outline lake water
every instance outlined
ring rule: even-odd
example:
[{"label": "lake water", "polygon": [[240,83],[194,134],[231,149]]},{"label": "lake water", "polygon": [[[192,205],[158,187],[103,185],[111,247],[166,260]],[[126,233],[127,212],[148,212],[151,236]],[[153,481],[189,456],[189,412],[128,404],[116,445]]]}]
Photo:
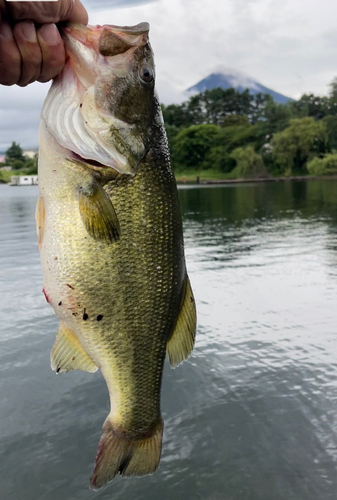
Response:
[{"label": "lake water", "polygon": [[198,335],[193,357],[173,372],[166,364],[162,395],[162,407],[165,424],[162,460],[159,470],[151,477],[136,479],[116,479],[97,493],[90,491],[88,485],[103,422],[109,410],[107,389],[101,375],[76,372],[56,376],[50,369],[48,357],[59,322],[44,299],[35,230],[34,214],[37,188],[0,186],[0,500],[87,500],[92,498],[115,500],[322,500],[337,499],[337,182],[331,181],[235,185],[220,187],[183,188],[179,191],[183,214],[187,263],[198,306]]}]

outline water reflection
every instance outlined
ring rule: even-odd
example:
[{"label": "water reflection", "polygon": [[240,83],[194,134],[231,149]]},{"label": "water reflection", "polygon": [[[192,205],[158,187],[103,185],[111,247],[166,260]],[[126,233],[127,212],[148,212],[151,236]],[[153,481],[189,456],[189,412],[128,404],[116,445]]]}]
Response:
[{"label": "water reflection", "polygon": [[180,197],[182,208],[185,218],[201,222],[211,219],[220,219],[238,225],[256,219],[260,221],[277,218],[286,219],[299,215],[305,219],[312,217],[316,218],[321,216],[336,219],[337,215],[336,196],[336,181],[309,181],[307,182],[291,182],[227,185],[223,187],[209,187],[185,189],[180,189]]},{"label": "water reflection", "polygon": [[73,500],[100,499],[170,500],[174,498],[216,500],[331,500],[337,499],[337,343],[336,338],[337,250],[337,182],[313,182],[246,185],[180,190],[189,273],[198,304],[198,334],[195,352],[190,361],[173,371],[165,367],[162,408],[165,424],[162,462],[159,471],[150,478],[127,480],[118,479],[95,495],[87,489],[102,425],[109,408],[106,386],[99,374],[72,373],[56,377],[49,369],[49,353],[58,323],[41,295],[41,274],[36,244],[34,216],[36,189],[0,187],[0,297],[2,321],[0,325],[0,475],[1,499],[55,500],[61,497]]}]

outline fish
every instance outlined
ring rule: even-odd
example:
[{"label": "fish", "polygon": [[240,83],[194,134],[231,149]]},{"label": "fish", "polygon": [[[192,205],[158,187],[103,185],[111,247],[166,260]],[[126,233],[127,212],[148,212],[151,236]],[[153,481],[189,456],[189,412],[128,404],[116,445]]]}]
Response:
[{"label": "fish", "polygon": [[196,306],[185,262],[182,222],[176,184],[172,169],[161,109],[155,87],[155,68],[153,52],[150,44],[148,22],[133,26],[88,26],[69,24],[61,29],[68,59],[63,70],[54,80],[42,108],[39,136],[39,193],[36,211],[36,220],[45,298],[61,321],[51,353],[51,367],[57,373],[81,370],[92,373],[100,369],[107,385],[110,399],[110,411],[103,425],[90,484],[92,489],[99,489],[118,474],[126,477],[151,475],[158,468],[162,446],[163,424],[160,407],[160,397],[164,363],[167,355],[172,368],[176,367],[190,356],[195,342],[196,326]]}]

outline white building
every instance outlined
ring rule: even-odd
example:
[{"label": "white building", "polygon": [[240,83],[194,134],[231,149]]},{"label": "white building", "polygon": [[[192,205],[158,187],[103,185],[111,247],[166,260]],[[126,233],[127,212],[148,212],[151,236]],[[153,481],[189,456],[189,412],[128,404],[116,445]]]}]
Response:
[{"label": "white building", "polygon": [[33,159],[38,152],[37,150],[25,150],[27,151],[23,151],[23,156],[25,156],[31,159]]},{"label": "white building", "polygon": [[36,175],[29,175],[25,176],[11,176],[11,181],[10,185],[13,186],[24,186],[37,185],[38,183],[38,176]]}]

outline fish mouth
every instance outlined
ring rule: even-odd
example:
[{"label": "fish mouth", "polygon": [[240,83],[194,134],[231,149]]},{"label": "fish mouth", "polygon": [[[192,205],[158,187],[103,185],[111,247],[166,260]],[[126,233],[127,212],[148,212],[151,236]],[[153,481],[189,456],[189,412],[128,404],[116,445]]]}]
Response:
[{"label": "fish mouth", "polygon": [[109,165],[107,165],[96,160],[88,158],[86,158],[75,152],[69,150],[70,152],[71,159],[73,159],[85,164],[89,167],[101,171],[102,169],[107,170],[115,170]]},{"label": "fish mouth", "polygon": [[85,158],[78,154],[73,151],[71,151],[71,154],[72,158],[84,163],[85,163],[93,167],[104,168],[111,168],[109,166],[92,159],[89,159]]},{"label": "fish mouth", "polygon": [[147,46],[149,23],[142,23],[130,27],[124,27],[106,25],[93,27],[70,23],[62,27],[62,36],[68,57],[63,71],[54,81],[44,105],[41,116],[49,130],[60,145],[68,151],[68,158],[103,174],[108,171],[133,176],[137,165],[144,152],[144,144],[141,136],[136,134],[136,126],[111,114],[109,99],[113,102],[114,96],[113,83],[127,76],[132,72],[139,78],[138,48]]},{"label": "fish mouth", "polygon": [[108,165],[104,164],[92,159],[85,158],[78,154],[73,151],[70,151],[70,158],[82,164],[87,168],[94,171],[101,176],[102,179],[111,180],[115,179],[121,174],[116,169]]}]

